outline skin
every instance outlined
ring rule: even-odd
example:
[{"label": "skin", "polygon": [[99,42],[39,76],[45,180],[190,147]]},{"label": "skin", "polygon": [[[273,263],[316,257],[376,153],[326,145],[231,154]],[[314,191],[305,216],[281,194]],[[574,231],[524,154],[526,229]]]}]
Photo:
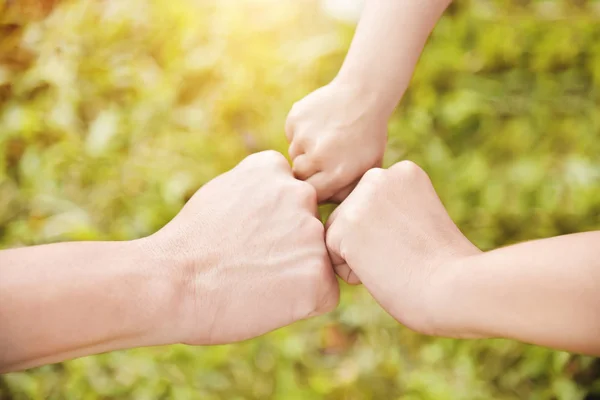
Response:
[{"label": "skin", "polygon": [[338,74],[331,83],[317,90],[295,104],[287,117],[286,132],[295,175],[314,186],[319,200],[339,202],[347,198],[331,217],[327,234],[328,247],[337,273],[349,283],[363,282],[385,309],[399,321],[420,332],[442,336],[471,338],[506,337],[556,348],[592,354],[600,354],[600,267],[598,247],[600,232],[591,232],[530,242],[485,253],[481,252],[464,237],[448,216],[425,173],[412,163],[400,163],[386,171],[374,169],[366,173],[356,190],[352,191],[363,174],[372,167],[381,164],[387,137],[386,126],[391,113],[403,96],[427,38],[451,0],[366,0],[362,16],[348,54]]},{"label": "skin", "polygon": [[327,312],[335,308],[339,298],[339,289],[324,242],[324,227],[317,216],[317,197],[313,186],[295,179],[286,158],[277,152],[270,151],[249,156],[234,169],[218,177],[201,188],[170,223],[150,237],[127,242],[64,243],[0,251],[0,372],[13,371],[91,354],[119,349],[177,343],[204,345],[236,342],[258,336],[296,321]]},{"label": "skin", "polygon": [[288,116],[286,124],[286,135],[290,145],[288,150],[296,177],[312,184],[317,191],[319,201],[340,202],[350,193],[362,175],[371,168],[381,165],[387,140],[387,126],[390,116],[402,97],[411,79],[415,67],[428,37],[451,0],[367,0],[348,54],[338,74],[331,83],[317,90],[294,104]]},{"label": "skin", "polygon": [[[529,242],[483,253],[466,239],[448,216],[426,174],[412,162],[402,162],[386,170],[370,168],[381,164],[387,138],[387,121],[407,87],[425,41],[450,0],[368,0],[350,51],[336,79],[295,104],[285,124],[293,170],[279,153],[267,152],[252,156],[199,190],[176,218],[151,237],[128,242],[66,243],[0,251],[0,373],[117,349],[175,343],[202,345],[228,343],[248,339],[300,320],[334,309],[340,294],[329,260],[328,252],[339,275],[349,283],[363,282],[372,295],[396,320],[421,333],[463,338],[505,337],[556,348],[600,355],[600,251],[600,232],[591,232]],[[325,247],[323,228],[317,216],[317,202],[345,200],[329,219]]]},{"label": "skin", "polygon": [[326,241],[335,269],[349,284],[362,282],[381,306],[399,322],[416,331],[430,335],[460,338],[508,338],[554,348],[600,356],[600,231],[575,234],[528,242],[483,253],[468,241],[448,216],[426,173],[411,161],[403,161],[386,170],[374,169],[367,172],[356,188],[331,216],[327,224]]}]

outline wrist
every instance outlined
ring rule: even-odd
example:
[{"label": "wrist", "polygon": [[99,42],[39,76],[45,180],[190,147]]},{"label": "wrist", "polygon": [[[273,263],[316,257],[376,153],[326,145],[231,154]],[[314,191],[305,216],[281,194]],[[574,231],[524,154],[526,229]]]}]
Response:
[{"label": "wrist", "polygon": [[450,260],[441,266],[435,276],[430,286],[429,307],[429,312],[431,324],[431,335],[445,337],[464,339],[478,339],[496,336],[482,328],[486,323],[480,320],[488,315],[484,310],[480,310],[477,291],[477,272],[480,267],[480,253]]},{"label": "wrist", "polygon": [[363,108],[372,115],[373,119],[378,119],[387,123],[400,99],[390,95],[384,89],[379,87],[373,82],[357,78],[358,74],[346,73],[342,70],[334,79],[330,84],[333,88],[338,88],[345,93],[350,93],[352,100],[364,104]]},{"label": "wrist", "polygon": [[187,315],[189,286],[190,282],[189,275],[184,274],[183,262],[172,256],[160,244],[155,236],[124,242],[136,264],[137,274],[142,277],[140,284],[142,288],[140,298],[133,299],[140,310],[140,314],[145,316],[140,327],[145,345],[160,345],[180,343],[185,339],[185,323]]}]

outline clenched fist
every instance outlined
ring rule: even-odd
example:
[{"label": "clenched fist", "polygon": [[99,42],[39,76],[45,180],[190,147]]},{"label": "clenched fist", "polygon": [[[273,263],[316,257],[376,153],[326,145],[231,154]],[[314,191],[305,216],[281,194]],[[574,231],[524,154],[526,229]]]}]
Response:
[{"label": "clenched fist", "polygon": [[412,162],[403,161],[387,169],[372,169],[365,174],[354,191],[349,196],[334,212],[327,223],[328,227],[326,237],[327,245],[337,272],[348,283],[363,283],[377,301],[396,319],[414,330],[425,333],[435,333],[438,316],[432,304],[438,277],[445,272],[444,268],[454,260],[476,254],[480,251],[465,238],[450,218],[435,191],[426,173]]},{"label": "clenched fist", "polygon": [[313,186],[295,179],[287,160],[278,152],[268,151],[249,156],[232,170],[214,179],[199,190],[176,217],[160,231],[148,239],[152,248],[164,258],[173,262],[175,271],[186,283],[183,295],[186,299],[179,328],[182,334],[180,341],[191,344],[214,344],[234,342],[254,337],[305,318],[327,312],[338,306],[339,290],[324,242],[324,228],[317,215],[317,198]]},{"label": "clenched fist", "polygon": [[335,81],[317,90],[295,104],[287,117],[286,134],[290,143],[289,154],[293,162],[293,170],[296,177],[309,183],[316,189],[319,202],[331,200],[337,202],[342,201],[352,190],[362,175],[369,169],[381,165],[387,139],[387,124],[389,116],[387,112],[381,112],[374,94],[364,93],[358,88],[350,84]]}]

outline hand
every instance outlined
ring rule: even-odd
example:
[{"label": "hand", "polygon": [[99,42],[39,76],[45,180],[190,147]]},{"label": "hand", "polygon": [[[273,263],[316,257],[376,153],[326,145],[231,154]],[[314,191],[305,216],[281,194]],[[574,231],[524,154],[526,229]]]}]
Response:
[{"label": "hand", "polygon": [[232,170],[218,177],[201,188],[174,219],[150,239],[150,246],[165,259],[174,261],[174,273],[184,281],[184,311],[180,322],[182,334],[181,342],[200,345],[229,343],[248,339],[303,319],[333,310],[338,304],[339,290],[324,242],[324,226],[317,217],[317,202],[314,187],[293,178],[291,169],[285,157],[273,150],[249,156]]},{"label": "hand", "polygon": [[330,84],[317,90],[295,104],[289,114],[286,123],[286,136],[290,143],[289,154],[293,161],[293,170],[296,177],[309,183],[316,188],[319,202],[328,201],[340,202],[350,193],[364,172],[373,167],[381,166],[387,139],[387,124],[389,115],[381,110],[374,95],[365,93],[352,85],[335,81]]},{"label": "hand", "polygon": [[434,334],[437,327],[436,322],[444,316],[437,315],[434,302],[436,279],[452,261],[478,253],[478,249],[465,238],[447,214],[426,173],[412,162],[403,161],[386,170],[372,169],[365,174],[356,188],[334,212],[327,223],[327,245],[337,273],[346,281],[353,284],[362,282],[382,307],[401,323],[418,332]]}]

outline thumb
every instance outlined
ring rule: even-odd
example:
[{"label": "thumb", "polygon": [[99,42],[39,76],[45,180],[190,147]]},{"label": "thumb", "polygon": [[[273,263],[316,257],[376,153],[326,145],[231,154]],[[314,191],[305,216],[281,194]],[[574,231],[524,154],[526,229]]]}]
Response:
[{"label": "thumb", "polygon": [[361,283],[361,281],[344,259],[341,254],[340,247],[341,249],[341,237],[337,232],[335,222],[336,212],[333,213],[327,222],[326,244],[330,259],[334,270],[339,277],[347,283],[351,285],[356,285]]},{"label": "thumb", "polygon": [[358,285],[362,283],[358,277],[350,267],[347,263],[344,263],[336,265],[334,264],[333,268],[336,274],[349,285]]}]

